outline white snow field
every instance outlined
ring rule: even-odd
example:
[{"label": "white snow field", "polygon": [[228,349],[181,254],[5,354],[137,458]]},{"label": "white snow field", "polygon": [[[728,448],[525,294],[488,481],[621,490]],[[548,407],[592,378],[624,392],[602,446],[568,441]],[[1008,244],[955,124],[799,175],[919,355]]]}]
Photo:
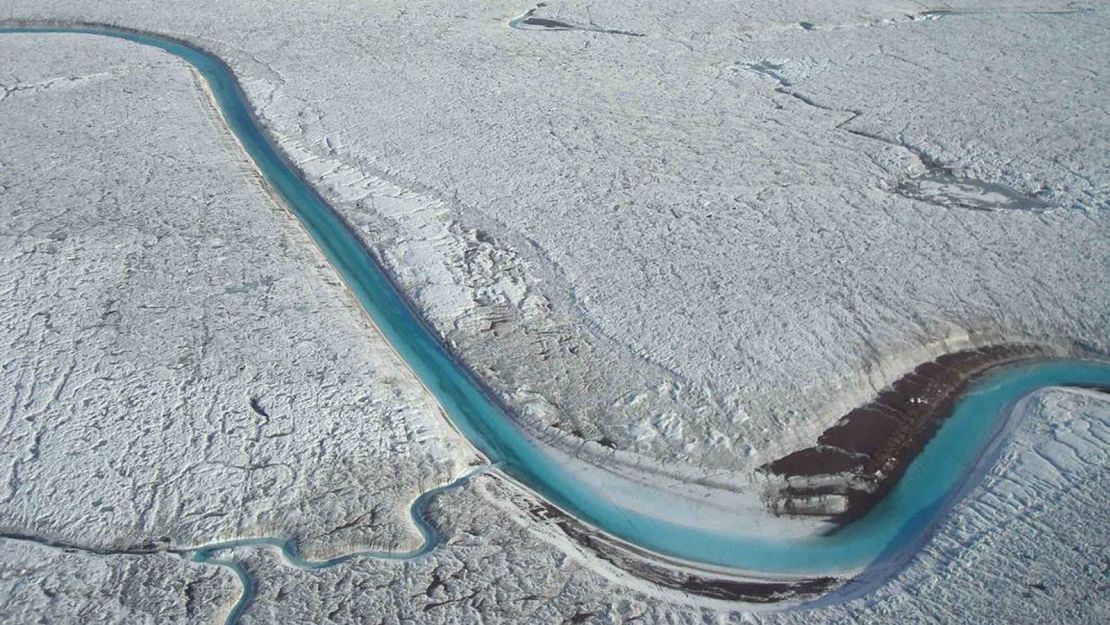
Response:
[{"label": "white snow field", "polygon": [[[1105,2],[985,2],[607,3],[318,2],[276,6],[259,3],[0,0],[0,19],[106,23],[179,37],[227,60],[274,141],[365,239],[440,335],[536,435],[589,462],[635,471],[681,494],[692,479],[727,484],[741,502],[760,492],[753,467],[809,444],[839,416],[925,359],[970,345],[1019,341],[1104,355],[1110,348],[1110,106],[1110,20]],[[237,536],[295,536],[306,556],[323,557],[370,546],[407,550],[421,543],[407,506],[418,493],[454,478],[474,457],[409,371],[376,334],[292,217],[267,196],[186,64],[141,46],[84,36],[2,35],[0,44],[0,186],[3,359],[0,527],[6,534],[123,553],[156,545],[182,549]],[[1095,392],[1058,390],[1030,399],[1000,455],[904,571],[863,596],[798,612],[756,615],[663,592],[598,562],[505,502],[527,496],[494,475],[437,498],[430,511],[448,543],[417,563],[357,560],[323,571],[291,570],[264,549],[235,550],[260,586],[241,622],[560,622],[1041,622],[1106,620],[1106,399]],[[22,539],[0,542],[0,583],[74,597],[65,607],[0,589],[4,621],[74,621],[104,598],[97,618],[193,622],[225,611],[237,592],[233,577],[171,556],[64,554]],[[100,586],[104,575],[125,576],[138,592],[177,594],[137,603]],[[567,25],[558,29],[508,22],[535,8],[531,17]],[[202,579],[202,607],[181,594]]]},{"label": "white snow field", "polygon": [[6,35],[0,38],[0,82],[8,89],[0,119],[4,165],[0,178],[3,231],[0,312],[3,353],[0,530],[96,549],[134,550],[150,544],[182,548],[227,538],[262,535],[295,536],[308,557],[345,552],[350,545],[410,549],[423,542],[409,518],[408,504],[422,491],[449,480],[464,467],[470,453],[441,417],[424,390],[367,322],[292,216],[267,196],[186,64],[165,54],[103,37]]},{"label": "white snow field", "polygon": [[[559,542],[542,528],[523,527],[490,515],[478,501],[457,501],[463,494],[451,495],[446,503],[467,516],[455,519],[456,536],[417,570],[385,571],[365,563],[354,564],[346,571],[331,569],[323,577],[268,565],[265,554],[252,555],[273,595],[259,597],[254,612],[243,622],[316,622],[317,614],[340,608],[332,623],[355,623],[368,614],[398,611],[400,622],[457,623],[572,622],[576,615],[590,615],[584,623],[709,623],[748,622],[764,624],[861,623],[1101,623],[1110,617],[1110,602],[1106,597],[1106,555],[1110,545],[1107,444],[1110,440],[1110,398],[1082,391],[1045,391],[1029,402],[1013,441],[1001,451],[1001,462],[990,469],[984,484],[958,505],[923,551],[894,578],[860,598],[777,613],[745,613],[720,605],[696,609],[679,598],[627,589],[636,583],[583,558],[568,557],[543,541]],[[618,580],[615,584],[598,575],[598,571]]]},{"label": "white snow field", "polygon": [[238,583],[233,575],[225,570],[191,563],[171,554],[145,555],[102,555],[64,551],[30,542],[0,539],[0,611],[5,623],[66,623],[159,625],[163,623],[218,623],[228,610],[238,591]]},{"label": "white snow field", "polygon": [[[507,21],[532,7],[503,3],[315,3],[271,12],[249,3],[183,2],[156,8],[112,1],[90,6],[38,1],[8,3],[11,17],[107,22],[184,37],[226,58],[279,144],[378,251],[437,329],[539,435],[562,437],[581,454],[610,456],[614,445],[634,465],[657,463],[744,480],[748,468],[807,444],[836,417],[923,359],[962,344],[1010,339],[1105,349],[1110,292],[1101,286],[1108,260],[1106,167],[1106,17],[1099,5],[974,3],[969,11],[927,15],[918,3],[710,4],[682,11],[667,3],[559,4],[541,8],[553,18],[643,33],[643,38],[582,31],[509,30]],[[1010,188],[1034,208],[975,210],[954,201],[929,203],[937,166],[970,180]]]},{"label": "white snow field", "polygon": [[[694,606],[679,596],[663,596],[603,566],[560,541],[558,532],[544,526],[520,522],[509,506],[489,506],[490,497],[507,498],[506,485],[490,476],[477,477],[474,489],[459,489],[437,499],[431,513],[447,522],[447,542],[425,559],[404,564],[357,560],[319,572],[287,568],[270,550],[246,549],[230,553],[257,577],[259,595],[239,622],[300,624],[385,622],[412,623],[747,623],[770,625],[829,623],[1012,623],[1104,623],[1110,616],[1106,579],[1110,501],[1107,444],[1110,440],[1110,398],[1086,391],[1050,389],[1026,401],[1016,427],[981,484],[953,510],[922,552],[888,582],[860,597],[791,612],[751,613],[720,605]],[[167,593],[164,583],[133,575],[136,593]],[[68,576],[92,576],[85,569],[105,566],[88,559]],[[105,592],[93,582],[86,588],[71,586],[73,594]]]}]

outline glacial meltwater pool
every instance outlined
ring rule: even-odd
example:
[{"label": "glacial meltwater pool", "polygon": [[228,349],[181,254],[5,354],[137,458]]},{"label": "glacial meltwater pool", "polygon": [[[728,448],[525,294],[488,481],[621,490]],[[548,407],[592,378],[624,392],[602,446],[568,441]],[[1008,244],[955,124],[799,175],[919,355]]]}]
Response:
[{"label": "glacial meltwater pool", "polygon": [[[892,492],[866,516],[832,535],[792,539],[770,539],[756,536],[740,523],[733,529],[710,529],[665,521],[612,503],[605,493],[586,486],[543,445],[527,435],[469,371],[452,356],[345,222],[281,155],[258,124],[231,70],[221,59],[190,44],[169,37],[96,26],[23,26],[0,28],[0,33],[59,33],[107,36],[161,49],[190,63],[204,77],[225,121],[260,172],[314,239],[378,328],[436,398],[458,430],[505,473],[580,520],[635,545],[676,558],[757,573],[836,574],[857,571],[917,543],[968,476],[1014,403],[1036,389],[1058,385],[1110,385],[1110,365],[1088,361],[1055,361],[1000,369],[975,385],[957,404],[955,412],[912,464]],[[201,559],[209,559],[213,551],[243,544],[285,544],[274,538],[213,545],[198,552]],[[396,557],[410,557],[426,552],[433,540],[423,549]]]}]

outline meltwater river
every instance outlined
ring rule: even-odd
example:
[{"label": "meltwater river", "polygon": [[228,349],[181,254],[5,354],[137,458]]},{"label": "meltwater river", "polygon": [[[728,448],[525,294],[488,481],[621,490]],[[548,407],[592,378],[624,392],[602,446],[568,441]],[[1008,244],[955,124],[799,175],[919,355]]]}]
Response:
[{"label": "meltwater river", "polygon": [[[706,528],[666,521],[613,503],[603,489],[587,486],[544,445],[529,436],[471,373],[452,356],[434,332],[415,311],[371,253],[330,206],[283,157],[258,124],[231,70],[221,59],[190,44],[169,37],[96,26],[0,27],[0,33],[74,33],[112,37],[163,50],[192,64],[205,79],[227,125],[267,181],[314,239],[378,328],[435,397],[459,431],[505,473],[580,520],[642,548],[685,560],[756,573],[819,575],[855,572],[916,544],[959,490],[1016,401],[1038,389],[1058,385],[1110,385],[1110,365],[1091,361],[1054,361],[1000,369],[975,385],[956,405],[954,413],[911,465],[891,493],[866,516],[831,535],[792,539],[775,539],[752,535],[739,521],[735,528]],[[221,546],[204,549],[204,558]]]}]

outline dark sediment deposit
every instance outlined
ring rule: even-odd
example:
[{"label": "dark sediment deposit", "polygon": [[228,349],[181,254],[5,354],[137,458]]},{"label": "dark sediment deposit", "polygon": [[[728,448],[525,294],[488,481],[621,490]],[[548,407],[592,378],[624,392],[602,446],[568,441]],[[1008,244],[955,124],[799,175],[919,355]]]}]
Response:
[{"label": "dark sediment deposit", "polygon": [[897,193],[905,197],[941,206],[983,211],[1012,210],[1044,210],[1051,206],[1037,197],[1024,194],[1017,190],[1006,185],[958,176],[949,169],[934,163],[929,163],[930,171],[923,175],[908,179],[898,184],[893,190]]},{"label": "dark sediment deposit", "polygon": [[759,470],[771,479],[763,496],[766,504],[775,514],[826,517],[840,527],[863,516],[888,494],[914,459],[934,436],[945,419],[950,416],[957,400],[973,382],[995,367],[1035,359],[1044,355],[1039,348],[1023,345],[999,345],[950,353],[920,365],[890,385],[869,402],[849,412],[821,435],[815,445],[795,452],[762,466]]},{"label": "dark sediment deposit", "polygon": [[577,31],[630,36],[635,37],[643,37],[643,33],[614,29],[601,28],[593,24],[585,25],[575,24],[553,19],[540,17],[534,17],[535,12],[547,5],[541,2],[525,13],[509,22],[510,27],[516,29],[562,31]]},{"label": "dark sediment deposit", "polygon": [[798,601],[823,595],[843,583],[842,579],[825,576],[801,578],[794,580],[743,578],[709,570],[691,569],[689,563],[675,561],[655,553],[643,550],[605,534],[581,522],[548,502],[534,501],[523,507],[536,522],[553,525],[571,540],[587,549],[599,558],[642,579],[657,585],[686,593],[720,600],[767,604],[788,601]]},{"label": "dark sediment deposit", "polygon": [[561,29],[570,30],[578,28],[568,23],[545,18],[537,18],[531,17],[523,20],[523,23],[529,25],[552,29]]}]

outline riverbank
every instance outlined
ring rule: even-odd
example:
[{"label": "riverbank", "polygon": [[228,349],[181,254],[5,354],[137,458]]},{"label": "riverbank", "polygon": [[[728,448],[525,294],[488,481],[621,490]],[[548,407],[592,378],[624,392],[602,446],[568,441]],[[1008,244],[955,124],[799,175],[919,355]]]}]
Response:
[{"label": "riverbank", "polygon": [[918,366],[883,390],[872,400],[849,412],[821,435],[814,446],[797,451],[760,467],[760,471],[774,478],[763,495],[767,505],[776,515],[820,517],[841,526],[863,517],[886,496],[952,413],[956,403],[969,387],[998,367],[1043,359],[1050,353],[1044,348],[1027,345],[996,345],[946,354]]}]

